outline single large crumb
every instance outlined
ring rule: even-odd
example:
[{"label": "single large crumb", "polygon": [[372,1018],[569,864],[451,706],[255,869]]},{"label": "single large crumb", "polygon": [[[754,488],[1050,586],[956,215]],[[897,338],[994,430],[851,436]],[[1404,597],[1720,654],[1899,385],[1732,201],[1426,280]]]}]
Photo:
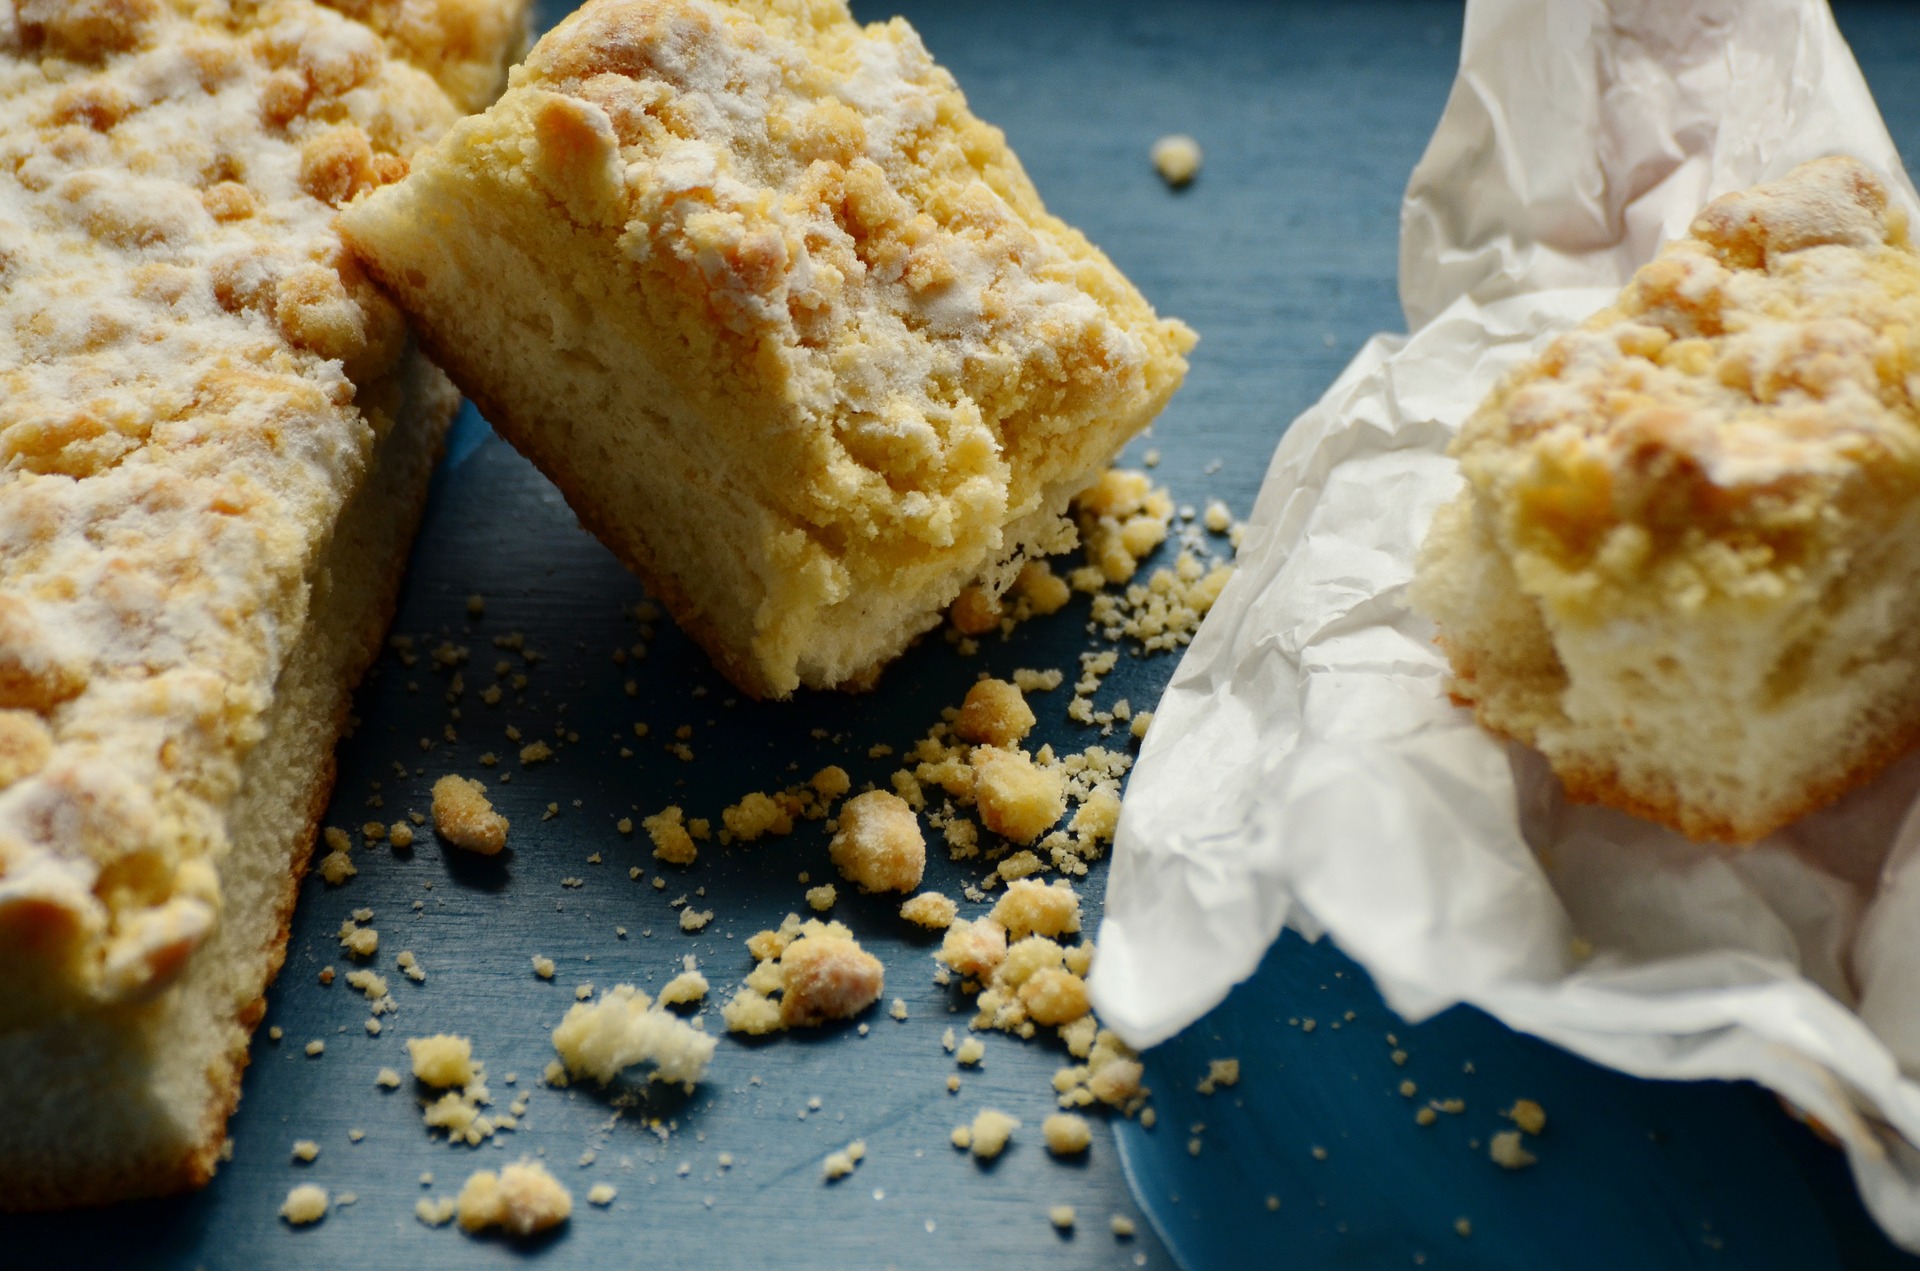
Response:
[{"label": "single large crumb", "polygon": [[919,885],[925,866],[925,842],[914,810],[896,795],[876,789],[848,800],[840,811],[839,827],[830,844],[830,856],[841,875],[866,891],[910,891]]},{"label": "single large crumb", "polygon": [[497,1226],[516,1236],[524,1236],[556,1226],[569,1218],[572,1206],[571,1194],[540,1163],[526,1158],[499,1171],[481,1170],[474,1173],[463,1186],[457,1202],[457,1217],[462,1228],[471,1232]]},{"label": "single large crumb", "polygon": [[878,1000],[884,988],[884,966],[861,948],[844,924],[813,919],[804,922],[791,913],[778,930],[763,931],[750,938],[748,947],[759,963],[741,991],[721,1009],[728,1030],[756,1035],[794,1026],[810,1026],[854,1016]]},{"label": "single large crumb", "polygon": [[1522,1132],[1537,1136],[1543,1132],[1546,1122],[1546,1115],[1542,1106],[1537,1101],[1522,1098],[1517,1100],[1505,1114]]},{"label": "single large crumb", "polygon": [[1018,686],[1001,680],[989,678],[979,681],[968,691],[955,724],[955,733],[966,741],[1002,747],[1012,747],[1026,736],[1037,719]]},{"label": "single large crumb", "polygon": [[477,1070],[472,1058],[471,1039],[460,1035],[438,1034],[431,1036],[407,1039],[406,1044],[415,1078],[430,1086],[438,1088],[466,1086],[475,1079]]},{"label": "single large crumb", "polygon": [[1057,771],[1037,766],[1027,753],[983,745],[972,752],[971,762],[974,778],[974,795],[982,821],[993,831],[1017,843],[1029,844],[1052,827],[1065,812],[1067,803],[1064,777]]},{"label": "single large crumb", "polygon": [[652,1063],[651,1079],[690,1086],[702,1078],[718,1041],[652,1002],[647,994],[628,984],[614,986],[595,1003],[574,1005],[552,1033],[552,1044],[572,1076],[590,1076],[605,1085],[626,1068],[643,1061]]},{"label": "single large crumb", "polygon": [[1008,939],[1015,940],[1036,934],[1053,937],[1080,932],[1081,925],[1080,900],[1070,883],[1060,879],[1049,885],[1036,880],[1013,881],[991,912],[990,918],[1004,929]]},{"label": "single large crumb", "polygon": [[1495,1133],[1491,1138],[1489,1154],[1492,1160],[1504,1168],[1511,1170],[1523,1169],[1536,1163],[1537,1158],[1523,1146],[1521,1133],[1518,1129]]},{"label": "single large crumb", "polygon": [[296,1226],[307,1225],[318,1221],[326,1215],[329,1203],[329,1195],[325,1188],[312,1184],[301,1184],[290,1189],[279,1211],[280,1215],[289,1223]]},{"label": "single large crumb", "polygon": [[[956,1131],[954,1139],[956,1146],[967,1148],[977,1158],[984,1161],[998,1157],[1010,1142],[1013,1132],[1021,1123],[1016,1118],[993,1109],[983,1109],[974,1118],[970,1125]],[[960,1137],[964,1130],[965,1141]]]},{"label": "single large crumb", "polygon": [[1085,1152],[1090,1146],[1092,1137],[1090,1124],[1084,1117],[1069,1113],[1056,1113],[1045,1118],[1042,1128],[1048,1150],[1055,1155],[1074,1155]]},{"label": "single large crumb", "polygon": [[481,782],[448,773],[433,786],[431,812],[436,831],[455,846],[484,855],[497,855],[505,847],[510,821],[494,811]]},{"label": "single large crumb", "polygon": [[1236,1085],[1240,1077],[1240,1065],[1236,1057],[1210,1061],[1208,1073],[1200,1081],[1196,1087],[1197,1092],[1203,1095],[1212,1095],[1219,1087]]},{"label": "single large crumb", "polygon": [[1191,137],[1183,134],[1173,134],[1162,137],[1155,141],[1151,149],[1151,158],[1155,168],[1169,186],[1179,188],[1191,183],[1202,167],[1203,155],[1200,145]]},{"label": "single large crumb", "polygon": [[957,915],[958,909],[957,903],[940,892],[923,892],[903,902],[900,911],[901,917],[919,926],[934,929],[950,927]]},{"label": "single large crumb", "polygon": [[693,864],[697,860],[698,848],[685,823],[683,810],[678,805],[669,805],[660,812],[643,819],[642,824],[654,846],[653,857],[671,864],[684,866]]}]

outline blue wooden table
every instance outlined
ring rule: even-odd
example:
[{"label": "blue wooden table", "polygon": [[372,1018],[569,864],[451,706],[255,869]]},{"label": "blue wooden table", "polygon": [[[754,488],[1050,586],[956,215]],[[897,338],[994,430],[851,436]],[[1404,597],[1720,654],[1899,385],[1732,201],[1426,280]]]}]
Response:
[{"label": "blue wooden table", "polygon": [[[345,827],[426,808],[431,780],[511,749],[503,729],[579,738],[494,792],[514,824],[512,853],[489,865],[447,859],[427,834],[410,853],[355,852],[362,873],[339,890],[308,883],[267,1019],[284,1039],[257,1038],[229,1163],[204,1194],[90,1213],[0,1220],[0,1266],[120,1267],[837,1266],[1716,1266],[1806,1268],[1920,1266],[1891,1250],[1862,1213],[1838,1158],[1752,1087],[1657,1085],[1606,1073],[1461,1010],[1413,1029],[1397,1022],[1339,952],[1285,938],[1222,1010],[1148,1057],[1158,1125],[1101,1124],[1085,1162],[1060,1165],[1037,1142],[1059,1050],[989,1036],[987,1062],[950,1095],[940,1033],[967,1018],[931,979],[930,942],[905,935],[886,901],[844,894],[836,910],[883,959],[909,1017],[746,1046],[726,1039],[699,1093],[552,1091],[535,1085],[577,983],[660,985],[692,952],[722,993],[749,968],[743,938],[803,905],[800,876],[833,877],[817,825],[754,849],[715,851],[665,892],[629,881],[628,866],[654,864],[614,823],[675,801],[701,813],[837,761],[863,782],[892,770],[869,746],[911,744],[983,669],[1068,665],[1086,645],[1084,602],[966,660],[938,639],[913,651],[874,694],[765,705],[738,700],[692,645],[663,623],[642,663],[612,661],[637,639],[638,586],[575,524],[555,492],[469,413],[459,427],[416,550],[396,630],[473,649],[461,719],[446,740],[448,672],[386,656],[362,692],[328,823]],[[1155,472],[1184,504],[1220,498],[1244,516],[1278,435],[1372,332],[1401,325],[1393,283],[1399,193],[1443,103],[1458,45],[1458,5],[1402,0],[1339,4],[975,0],[900,4],[985,118],[1003,125],[1053,209],[1091,234],[1160,306],[1202,332],[1190,381],[1146,443],[1165,456]],[[596,1181],[620,1189],[609,1210],[581,1204],[562,1234],[525,1246],[421,1226],[413,1204],[524,1153],[540,1153],[580,1200]],[[500,1103],[529,1094],[523,1127],[478,1150],[429,1140],[411,1091],[378,1091],[376,1069],[405,1066],[403,1038],[443,1030],[471,1035]],[[1920,150],[1920,10],[1851,4],[1840,15],[1907,155]],[[319,970],[345,966],[334,932],[359,908],[371,908],[399,1012],[369,1037],[366,1001]],[[1551,1118],[1533,1170],[1507,1175],[1486,1160],[1485,1141],[1514,1097],[1538,1098]],[[950,1128],[988,1104],[1027,1123],[1006,1157],[984,1170],[946,1144]],[[541,651],[520,699],[489,710],[474,699],[503,635]],[[1169,193],[1147,166],[1147,146],[1173,130],[1200,138],[1208,166],[1191,190]],[[357,1200],[297,1232],[274,1216],[289,1186],[310,1179]],[[1124,657],[1108,686],[1139,705],[1159,693],[1173,662]],[[1422,1129],[1397,1087],[1407,1079],[1466,1110]],[[856,1137],[870,1150],[855,1176],[826,1187],[820,1160]],[[1209,1058],[1240,1057],[1243,1081],[1210,1097],[1193,1090]],[[1087,736],[1044,697],[1038,739],[1084,747]],[[669,902],[700,887],[712,924],[683,936]],[[661,745],[679,724],[691,725],[692,764]],[[403,947],[429,972],[421,985],[391,972]],[[1053,1230],[1046,1210],[1064,1202],[1080,1214],[1072,1235]],[[928,881],[953,893],[965,873],[936,858]],[[551,984],[531,975],[534,953],[559,964]],[[301,1138],[322,1148],[311,1165],[289,1159]],[[1108,1232],[1116,1213],[1140,1224],[1127,1241]],[[1082,887],[1095,917],[1104,866]]]}]

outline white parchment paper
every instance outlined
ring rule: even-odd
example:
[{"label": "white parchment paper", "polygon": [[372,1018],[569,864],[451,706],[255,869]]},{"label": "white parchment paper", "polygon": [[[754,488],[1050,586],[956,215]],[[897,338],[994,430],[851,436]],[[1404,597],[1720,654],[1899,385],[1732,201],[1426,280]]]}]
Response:
[{"label": "white parchment paper", "polygon": [[1391,1005],[1415,1019],[1462,1000],[1599,1062],[1649,1077],[1757,1079],[1816,1116],[1841,1136],[1869,1207],[1898,1242],[1920,1247],[1920,1087],[1920,992],[1920,757],[1909,757],[1869,788],[1746,851],[1702,847],[1611,810],[1569,806],[1538,757],[1492,740],[1444,696],[1445,669],[1428,624],[1405,609],[1404,591],[1431,514],[1459,485],[1445,444],[1506,368],[1604,303],[1713,196],[1777,177],[1808,158],[1851,153],[1881,172],[1911,208],[1917,201],[1857,67],[1821,0],[1469,0],[1459,77],[1404,204],[1399,286],[1411,336],[1376,336],[1279,444],[1241,549],[1240,568],[1190,649],[1158,711],[1125,800],[1092,989],[1101,1016],[1137,1046],[1172,1036],[1252,972],[1283,925],[1334,939],[1369,970]]}]

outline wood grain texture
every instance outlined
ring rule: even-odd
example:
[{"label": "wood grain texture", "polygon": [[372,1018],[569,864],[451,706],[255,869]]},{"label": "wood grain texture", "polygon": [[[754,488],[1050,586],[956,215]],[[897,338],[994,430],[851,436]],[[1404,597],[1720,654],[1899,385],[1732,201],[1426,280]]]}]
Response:
[{"label": "wood grain texture", "polygon": [[[1107,1234],[1110,1214],[1139,1217],[1104,1124],[1084,1164],[1054,1163],[1038,1142],[1058,1050],[989,1036],[987,1063],[950,1096],[940,1032],[965,1020],[931,981],[930,942],[909,936],[886,901],[844,893],[837,910],[888,964],[888,993],[909,1003],[905,1024],[873,1011],[865,1039],[849,1028],[721,1047],[708,1081],[690,1101],[652,1091],[628,1110],[594,1090],[534,1087],[576,983],[660,985],[694,952],[722,995],[749,968],[743,938],[804,904],[798,874],[832,878],[820,828],[706,858],[663,891],[627,879],[630,864],[656,875],[642,836],[621,837],[613,823],[677,801],[697,815],[838,761],[861,783],[892,770],[867,747],[911,744],[980,671],[1067,664],[1085,647],[1085,601],[965,660],[938,639],[922,643],[869,694],[764,705],[737,699],[688,641],[663,624],[643,663],[611,660],[640,637],[629,610],[641,593],[529,466],[469,417],[430,505],[395,629],[472,649],[449,742],[449,673],[385,656],[364,691],[328,823],[346,828],[426,809],[430,783],[447,770],[477,775],[484,751],[507,756],[493,790],[514,825],[509,855],[488,864],[449,859],[426,833],[411,852],[355,849],[360,875],[339,890],[308,882],[268,1018],[285,1040],[258,1038],[234,1132],[236,1156],[202,1195],[96,1213],[0,1221],[0,1264],[171,1268],[593,1266],[1166,1267],[1173,1259],[1146,1227],[1129,1243]],[[1219,497],[1244,516],[1278,436],[1372,332],[1401,326],[1393,282],[1399,192],[1442,106],[1457,49],[1458,5],[1417,0],[1352,3],[915,1],[899,5],[963,85],[977,114],[1004,127],[1052,209],[1090,234],[1162,309],[1201,332],[1190,381],[1146,443],[1165,456],[1156,473],[1185,504]],[[1342,1126],[1341,1084],[1378,1096],[1382,1008],[1337,953],[1283,944],[1281,992],[1306,994],[1337,969],[1327,1001],[1367,1013],[1366,1047],[1299,1049],[1270,1074],[1198,1112],[1190,1088],[1200,1056],[1243,1035],[1208,1022],[1153,1060],[1169,1109],[1153,1136],[1130,1131],[1133,1156],[1183,1157],[1189,1117],[1209,1118],[1213,1159],[1265,1164],[1255,1135],[1280,1136],[1297,1156]],[[1182,1244],[1208,1264],[1402,1266],[1416,1247],[1457,1265],[1476,1257],[1414,1235],[1356,1243],[1353,1232],[1402,1220],[1383,1204],[1403,1166],[1393,1157],[1349,1165],[1368,1187],[1304,1171],[1277,1215],[1252,1202],[1289,1179],[1174,1182],[1185,1210],[1226,1242]],[[404,1037],[440,1031],[470,1034],[500,1103],[532,1090],[525,1126],[476,1151],[429,1140],[412,1090],[377,1091],[378,1067],[405,1068]],[[470,1170],[539,1152],[576,1195],[575,1218],[556,1238],[523,1246],[422,1227],[411,1214],[417,1196],[452,1194]],[[1920,102],[1911,70],[1917,13],[1874,7],[1862,57],[1910,154]],[[371,907],[398,1013],[369,1038],[366,1002],[321,967],[348,968],[333,933],[359,907]],[[988,1105],[1027,1123],[1006,1158],[984,1170],[946,1145],[949,1129]],[[1172,194],[1152,174],[1146,148],[1170,130],[1200,137],[1208,164],[1192,189]],[[359,1197],[312,1229],[292,1231],[274,1215],[289,1186],[305,1180]],[[1099,700],[1152,701],[1173,669],[1167,657],[1122,661]],[[552,739],[556,720],[576,735],[551,763],[521,770],[503,728]],[[1041,739],[1085,745],[1059,694],[1037,698]],[[870,1152],[853,1177],[824,1187],[821,1158],[859,1136]],[[1648,1265],[1693,1265],[1700,1250],[1693,1209],[1676,1203],[1675,1252]],[[501,657],[528,686],[495,709],[477,700]],[[697,937],[680,934],[669,902],[684,893],[717,916]],[[1571,1061],[1528,1043],[1514,1081]],[[546,657],[533,665],[489,642],[513,631]],[[430,977],[416,986],[392,969],[399,950],[414,950]],[[1064,1238],[1045,1219],[1054,1203],[1075,1205],[1081,1227]],[[1809,1210],[1859,1226],[1844,1189]],[[1464,1156],[1421,1165],[1449,1185],[1469,1177]],[[662,749],[678,724],[692,725],[690,765]],[[599,1180],[620,1188],[610,1211],[583,1203]],[[936,859],[928,881],[952,890],[961,871]],[[561,965],[551,985],[530,974],[535,952]],[[290,1162],[296,1138],[322,1145],[313,1165]],[[1083,889],[1096,917],[1103,866]],[[1562,1169],[1582,1169],[1576,1140],[1563,1147]],[[484,620],[468,621],[471,593],[487,597]],[[861,17],[885,17],[894,6],[861,2]],[[1281,1100],[1254,1116],[1263,1087]]]}]

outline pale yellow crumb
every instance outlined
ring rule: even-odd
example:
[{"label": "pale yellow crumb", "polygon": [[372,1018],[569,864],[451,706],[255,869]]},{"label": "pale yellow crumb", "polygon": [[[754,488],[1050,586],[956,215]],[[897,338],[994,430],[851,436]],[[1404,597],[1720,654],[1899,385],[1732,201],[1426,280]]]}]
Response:
[{"label": "pale yellow crumb", "polygon": [[308,1225],[318,1221],[325,1216],[329,1203],[328,1192],[322,1187],[312,1184],[301,1184],[290,1189],[278,1213],[290,1224],[296,1226]]},{"label": "pale yellow crumb", "polygon": [[718,1041],[652,1001],[646,993],[631,985],[615,985],[597,1003],[574,1005],[552,1033],[552,1043],[571,1077],[590,1076],[605,1085],[625,1069],[643,1062],[652,1064],[651,1079],[689,1087],[703,1078]]},{"label": "pale yellow crumb", "polygon": [[964,1066],[978,1066],[984,1057],[985,1049],[984,1043],[978,1037],[969,1037],[960,1043],[955,1056],[957,1063]]},{"label": "pale yellow crumb", "polygon": [[535,974],[540,978],[550,980],[554,977],[556,966],[554,960],[543,955],[532,955],[531,964]]},{"label": "pale yellow crumb", "polygon": [[310,1162],[316,1159],[320,1151],[320,1147],[315,1141],[303,1139],[294,1141],[291,1151],[292,1157],[300,1162]]},{"label": "pale yellow crumb", "polygon": [[1010,1142],[1013,1132],[1022,1123],[1017,1119],[993,1109],[982,1109],[967,1128],[969,1141],[966,1145],[977,1159],[990,1160],[999,1156]]},{"label": "pale yellow crumb", "polygon": [[1536,1163],[1538,1158],[1523,1146],[1521,1130],[1509,1130],[1496,1133],[1491,1137],[1489,1155],[1494,1162],[1509,1170],[1523,1169]]},{"label": "pale yellow crumb", "polygon": [[340,886],[359,872],[346,851],[335,850],[328,853],[320,859],[315,868],[329,885]]},{"label": "pale yellow crumb", "polygon": [[462,1228],[471,1232],[498,1226],[514,1236],[525,1236],[558,1225],[570,1217],[572,1202],[570,1193],[540,1163],[525,1158],[498,1171],[486,1170],[476,1171],[465,1183],[457,1200],[457,1217]]},{"label": "pale yellow crumb", "polygon": [[414,1213],[418,1221],[431,1227],[443,1226],[454,1218],[457,1208],[457,1202],[451,1197],[432,1198],[422,1197],[415,1202]]},{"label": "pale yellow crumb", "polygon": [[1075,1155],[1087,1151],[1091,1143],[1091,1126],[1084,1117],[1069,1113],[1057,1113],[1047,1116],[1043,1122],[1042,1130],[1048,1151],[1057,1156]]},{"label": "pale yellow crumb", "polygon": [[833,884],[825,884],[820,886],[809,888],[805,893],[805,898],[809,907],[817,912],[825,912],[833,908],[837,900],[837,890]]},{"label": "pale yellow crumb", "polygon": [[681,911],[679,917],[679,926],[682,931],[690,933],[702,930],[714,918],[714,911],[699,911],[689,906]]},{"label": "pale yellow crumb", "polygon": [[474,1081],[477,1070],[472,1058],[472,1048],[470,1038],[447,1033],[407,1039],[406,1045],[410,1058],[413,1077],[434,1088],[463,1087]]},{"label": "pale yellow crumb", "polygon": [[386,1089],[395,1089],[402,1083],[402,1077],[396,1069],[389,1067],[382,1067],[377,1071],[375,1081],[377,1086]]},{"label": "pale yellow crumb", "polygon": [[1054,1227],[1061,1230],[1069,1230],[1074,1227],[1077,1215],[1073,1206],[1062,1204],[1053,1206],[1048,1211],[1049,1220]]},{"label": "pale yellow crumb", "polygon": [[326,1046],[324,1040],[316,1039],[308,1042],[304,1049],[306,1054],[310,1057],[318,1057],[324,1054]]},{"label": "pale yellow crumb", "polygon": [[1011,883],[988,916],[1004,930],[1010,942],[1035,934],[1051,937],[1080,932],[1081,926],[1081,900],[1069,882],[1060,879],[1050,884],[1031,879],[1019,879]]},{"label": "pale yellow crumb", "polygon": [[510,826],[509,821],[494,810],[480,782],[452,774],[440,778],[433,787],[431,811],[435,828],[439,835],[455,846],[484,855],[497,855],[505,846]]},{"label": "pale yellow crumb", "polygon": [[594,1184],[588,1191],[586,1198],[588,1203],[603,1207],[611,1205],[618,1193],[616,1187],[611,1184],[602,1182]]}]

